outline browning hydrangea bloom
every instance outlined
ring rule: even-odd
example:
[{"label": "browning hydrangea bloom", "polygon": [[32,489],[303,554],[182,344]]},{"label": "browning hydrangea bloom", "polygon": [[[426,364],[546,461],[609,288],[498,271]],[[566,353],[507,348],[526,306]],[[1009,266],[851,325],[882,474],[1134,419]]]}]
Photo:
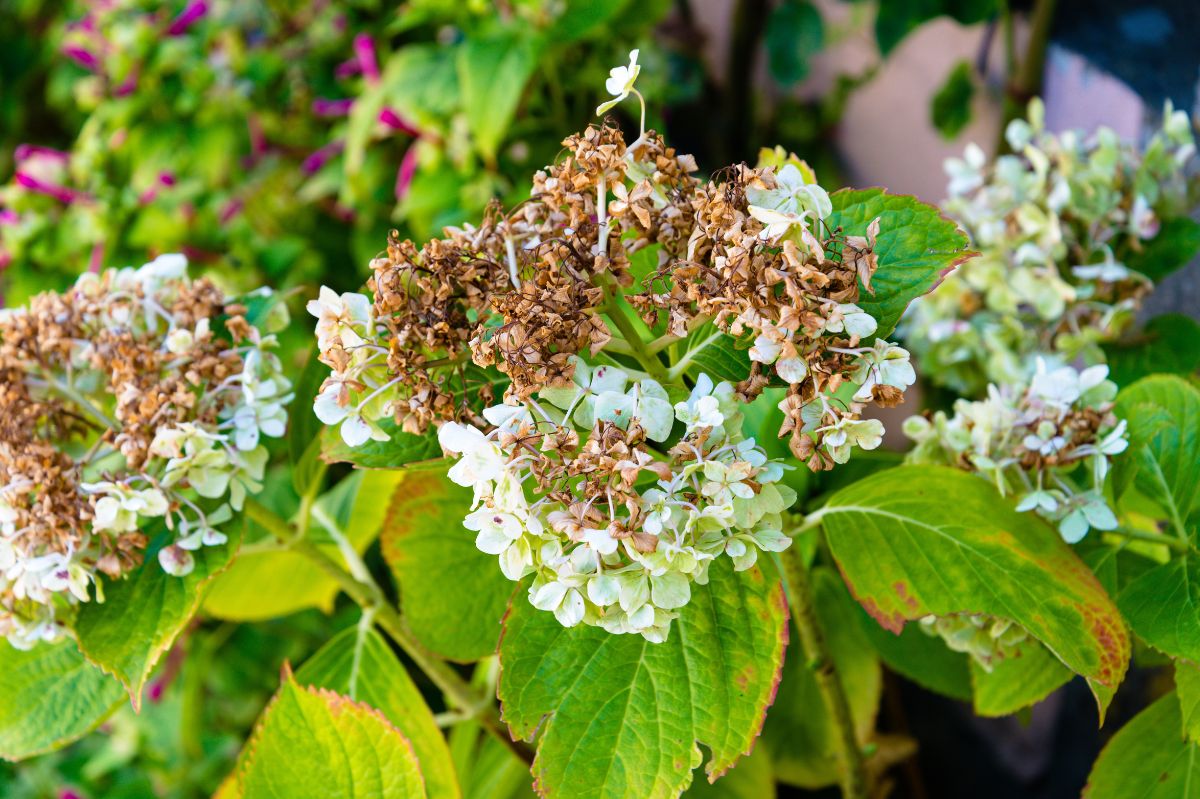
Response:
[{"label": "browning hydrangea bloom", "polygon": [[[1002,493],[1019,496],[1018,510],[1031,511],[1056,524],[1065,541],[1076,544],[1090,529],[1107,530],[1117,528],[1117,519],[1104,496],[1103,488],[1111,458],[1127,449],[1126,421],[1117,419],[1112,410],[1117,388],[1107,377],[1107,367],[1101,364],[1079,371],[1070,366],[1051,369],[1040,359],[1033,377],[1027,384],[989,388],[987,398],[980,401],[957,400],[952,417],[940,411],[931,420],[917,415],[906,420],[904,432],[918,443],[908,460],[918,463],[941,463],[977,473],[993,482]],[[1077,481],[1080,470],[1088,475],[1082,487]]]},{"label": "browning hydrangea bloom", "polygon": [[1102,128],[1090,136],[1072,131],[1057,134],[1044,130],[1042,102],[1032,101],[1028,120],[1014,120],[1006,131],[1013,153],[989,163],[980,148],[971,144],[963,157],[945,162],[950,179],[944,209],[963,226],[981,255],[964,264],[929,295],[914,303],[902,330],[931,378],[963,394],[978,396],[987,384],[1027,380],[1036,354],[1057,354],[1068,360],[1082,355],[1091,363],[1104,359],[1099,344],[1115,339],[1132,321],[1153,282],[1125,262],[1152,245],[1165,223],[1188,213],[1196,186],[1186,177],[1196,149],[1188,115],[1166,106],[1163,128],[1141,149],[1122,142],[1112,130]]},{"label": "browning hydrangea bloom", "polygon": [[[323,292],[308,308],[316,318],[321,357],[331,368],[314,409],[351,447],[390,437],[389,427],[416,434],[436,425],[443,450],[457,458],[449,477],[474,489],[475,501],[465,523],[513,581],[531,578],[530,601],[568,626],[584,623],[660,642],[715,558],[729,556],[738,570],[752,567],[759,553],[788,547],[781,520],[796,494],[782,482],[786,469],[742,430],[742,405],[761,400],[782,410],[779,434],[811,469],[826,469],[882,442],[882,423],[861,417],[867,404],[896,405],[915,377],[906,351],[874,336],[878,322],[858,305],[860,287],[870,289],[879,219],[859,238],[828,228],[833,203],[806,164],[791,155],[767,151],[760,166],[735,165],[707,184],[695,179],[696,163],[644,128],[628,146],[620,130],[606,123],[565,139],[562,158],[534,175],[529,198],[507,213],[493,207],[478,227],[452,228],[422,247],[394,239],[372,264],[371,295]],[[742,379],[719,380],[696,362],[715,343],[743,370]],[[636,92],[636,53],[609,83],[617,102]],[[491,388],[506,383],[500,405]]]},{"label": "browning hydrangea bloom", "polygon": [[245,320],[245,306],[229,300],[209,281],[188,279],[184,256],[165,255],[142,267],[84,274],[68,292],[38,294],[27,306],[0,313],[0,491],[0,633],[18,648],[62,636],[77,602],[103,601],[102,578],[117,579],[142,562],[149,526],[165,528],[170,538],[158,552],[159,565],[171,574],[184,575],[194,567],[191,551],[227,541],[219,528],[260,484],[267,456],[260,437],[283,435],[290,387],[273,352],[276,339]]}]

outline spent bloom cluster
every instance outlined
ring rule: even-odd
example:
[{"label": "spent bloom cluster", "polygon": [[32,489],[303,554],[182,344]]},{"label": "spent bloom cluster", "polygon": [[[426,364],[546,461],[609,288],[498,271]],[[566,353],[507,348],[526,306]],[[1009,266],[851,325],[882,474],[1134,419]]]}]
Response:
[{"label": "spent bloom cluster", "polygon": [[986,384],[1027,380],[1036,354],[1058,354],[1069,361],[1081,355],[1092,363],[1103,359],[1099,344],[1115,339],[1129,325],[1155,277],[1138,272],[1139,258],[1172,220],[1188,213],[1193,189],[1186,170],[1196,151],[1188,115],[1166,106],[1163,126],[1141,150],[1120,140],[1114,131],[1103,127],[1091,135],[1070,131],[1055,134],[1044,129],[1042,102],[1034,100],[1027,120],[1012,121],[1005,134],[1013,153],[989,162],[980,148],[970,144],[963,158],[946,161],[949,197],[942,206],[966,231],[980,256],[965,263],[929,295],[914,303],[901,330],[932,379],[964,394],[978,397]]},{"label": "spent bloom cluster", "polygon": [[[781,151],[764,151],[760,166],[734,165],[706,184],[691,176],[697,165],[645,128],[631,144],[608,122],[565,139],[563,158],[534,175],[529,198],[507,213],[494,204],[479,224],[453,228],[422,246],[391,236],[386,251],[371,262],[370,295],[323,290],[308,308],[316,318],[321,360],[331,368],[313,408],[352,447],[398,435],[426,435],[435,426],[444,451],[458,456],[450,478],[475,488],[476,504],[466,522],[512,580],[533,575],[531,600],[566,624],[588,623],[659,640],[714,558],[724,553],[746,569],[760,552],[787,546],[778,519],[795,498],[780,482],[784,469],[742,432],[740,406],[760,400],[778,405],[790,450],[813,470],[826,469],[882,442],[883,425],[862,415],[868,405],[895,406],[916,378],[906,350],[875,336],[879,322],[859,305],[860,288],[872,291],[878,218],[858,237],[828,227],[834,204],[806,163]],[[636,51],[628,66],[614,70],[609,87],[617,103],[636,92]],[[704,364],[715,356],[726,364],[718,380]]]},{"label": "spent bloom cluster", "polygon": [[1110,530],[1117,527],[1117,518],[1105,499],[1103,489],[1111,458],[1128,448],[1126,420],[1118,420],[1112,410],[1117,388],[1107,377],[1107,366],[1099,365],[1077,370],[1069,365],[1051,369],[1039,359],[1032,379],[1021,385],[989,386],[986,400],[957,400],[953,415],[938,411],[931,419],[916,415],[905,421],[904,432],[917,443],[908,460],[918,463],[939,463],[974,472],[994,483],[1001,493],[1018,497],[1018,510],[1031,511],[1056,524],[1064,541],[1078,543],[1091,529]]},{"label": "spent bloom cluster", "polygon": [[464,524],[476,532],[479,549],[499,557],[501,571],[513,581],[532,576],[528,595],[533,606],[552,612],[563,625],[591,624],[615,633],[637,633],[654,642],[665,640],[671,621],[690,599],[692,582],[705,583],[712,560],[727,554],[738,571],[752,567],[761,551],[782,551],[791,541],[782,531],[782,513],[797,499],[794,491],[781,483],[785,467],[741,434],[741,411],[732,385],[700,374],[692,391],[674,404],[665,388],[652,379],[633,380],[620,368],[577,361],[571,386],[546,388],[522,406],[498,405],[483,410],[492,427],[488,434],[471,425],[448,422],[438,432],[443,449],[460,456],[448,474],[453,481],[474,488],[475,502]]},{"label": "spent bloom cluster", "polygon": [[961,613],[945,616],[926,616],[919,621],[919,628],[926,634],[942,638],[951,650],[970,655],[986,672],[991,672],[997,660],[1020,656],[1029,639],[1028,631],[1012,621],[984,614]]},{"label": "spent bloom cluster", "polygon": [[[189,280],[184,256],[165,254],[141,267],[84,273],[69,291],[37,295],[27,306],[0,311],[0,549],[0,633],[18,648],[63,635],[77,603],[103,599],[103,578],[118,579],[140,564],[151,540],[146,530],[163,530],[157,561],[169,574],[184,575],[194,569],[194,550],[227,542],[220,528],[261,484],[267,456],[260,437],[283,435],[291,387],[274,352],[275,338],[247,320],[245,302],[267,307],[272,297],[262,291],[238,301],[227,299],[209,280]],[[285,322],[276,311],[268,314],[264,325]]]}]

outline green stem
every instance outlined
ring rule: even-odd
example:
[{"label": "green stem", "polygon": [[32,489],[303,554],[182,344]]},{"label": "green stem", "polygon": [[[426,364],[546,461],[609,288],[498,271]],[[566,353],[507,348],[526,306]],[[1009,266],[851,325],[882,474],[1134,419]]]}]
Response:
[{"label": "green stem", "polygon": [[116,431],[122,429],[119,424],[93,405],[87,398],[72,386],[56,378],[46,372],[45,377],[50,387],[74,403],[80,408],[92,415],[94,419],[111,430]]},{"label": "green stem", "polygon": [[491,699],[473,689],[450,665],[429,651],[411,633],[402,618],[378,587],[358,580],[319,547],[309,541],[297,538],[291,525],[254,499],[246,499],[245,514],[282,541],[289,543],[290,549],[306,558],[332,578],[341,590],[363,609],[374,611],[374,624],[389,635],[443,693],[450,704],[476,717],[485,729],[525,762],[532,763],[533,751],[522,741],[514,741],[507,732]]},{"label": "green stem", "polygon": [[[778,556],[787,591],[792,619],[798,631],[802,647],[836,731],[841,760],[840,779],[843,799],[868,799],[868,782],[863,753],[858,741],[848,699],[829,650],[817,613],[809,573],[797,546],[793,545]],[[803,530],[811,526],[806,521]]]},{"label": "green stem", "polygon": [[617,301],[619,291],[610,277],[604,274],[602,282],[610,293],[608,299],[601,311],[613,322],[625,343],[629,346],[632,355],[652,378],[661,383],[667,383],[672,380],[662,362],[647,350],[646,346],[633,323]]},{"label": "green stem", "polygon": [[1005,132],[1009,122],[1022,116],[1029,101],[1041,92],[1047,47],[1057,0],[1036,0],[1031,12],[1029,40],[1023,59],[1017,64],[1016,50],[1011,11],[1006,2],[1002,18],[1005,35],[1007,84],[997,150],[998,155],[1008,150]]},{"label": "green stem", "polygon": [[683,375],[694,359],[703,349],[725,334],[723,331],[718,330],[688,350],[683,356],[670,370],[668,374],[671,381],[677,380]]},{"label": "green stem", "polygon": [[1146,542],[1165,546],[1174,551],[1185,553],[1190,550],[1189,544],[1184,540],[1160,534],[1144,532],[1125,528],[1118,528],[1113,530],[1102,531],[1103,533],[1118,536],[1126,539]]}]

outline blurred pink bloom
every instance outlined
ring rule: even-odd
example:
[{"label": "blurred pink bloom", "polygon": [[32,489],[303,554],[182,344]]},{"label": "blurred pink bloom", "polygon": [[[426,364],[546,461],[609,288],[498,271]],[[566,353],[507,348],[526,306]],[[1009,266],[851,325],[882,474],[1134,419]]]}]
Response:
[{"label": "blurred pink bloom", "polygon": [[233,199],[228,202],[219,215],[219,223],[224,224],[229,222],[240,213],[243,207],[243,202],[239,199]]},{"label": "blurred pink bloom", "polygon": [[397,200],[402,200],[406,197],[416,173],[417,165],[417,147],[415,141],[408,148],[402,160],[397,173],[395,188],[395,195]]},{"label": "blurred pink bloom", "polygon": [[335,77],[342,79],[350,77],[361,73],[362,68],[359,60],[355,57],[343,62],[336,67],[335,72]]},{"label": "blurred pink bloom", "polygon": [[350,98],[338,99],[316,98],[312,104],[312,110],[315,115],[323,117],[334,117],[348,115],[354,103],[354,99]]},{"label": "blurred pink bloom", "polygon": [[206,0],[192,0],[184,9],[171,23],[166,31],[168,36],[181,36],[195,22],[207,14],[209,9]]},{"label": "blurred pink bloom", "polygon": [[398,114],[395,110],[386,107],[381,110],[378,118],[380,122],[392,129],[400,131],[414,137],[420,136],[420,132],[415,126]]},{"label": "blurred pink bloom", "polygon": [[376,84],[381,79],[373,43],[369,35],[365,34],[358,34],[354,39],[354,49],[362,72],[368,84]]},{"label": "blurred pink bloom", "polygon": [[99,274],[103,263],[104,253],[104,245],[98,242],[93,248],[90,255],[89,261],[88,272],[95,274]]},{"label": "blurred pink bloom", "polygon": [[0,208],[0,225],[14,225],[19,223],[20,219],[19,215],[10,209],[6,209]]},{"label": "blurred pink bloom", "polygon": [[57,160],[65,163],[71,157],[68,152],[52,148],[42,146],[26,144],[19,144],[14,151],[14,159],[18,164],[32,157],[42,157]]},{"label": "blurred pink bloom", "polygon": [[80,46],[74,45],[65,45],[62,50],[63,54],[84,68],[94,72],[98,72],[100,68],[99,60],[92,52]]},{"label": "blurred pink bloom", "polygon": [[64,203],[69,204],[85,196],[71,189],[43,181],[30,174],[18,170],[15,174],[16,183],[33,192],[50,196]]},{"label": "blurred pink bloom", "polygon": [[310,175],[317,172],[332,158],[341,152],[344,147],[344,143],[339,139],[323,147],[309,155],[301,164],[301,168],[304,173]]}]

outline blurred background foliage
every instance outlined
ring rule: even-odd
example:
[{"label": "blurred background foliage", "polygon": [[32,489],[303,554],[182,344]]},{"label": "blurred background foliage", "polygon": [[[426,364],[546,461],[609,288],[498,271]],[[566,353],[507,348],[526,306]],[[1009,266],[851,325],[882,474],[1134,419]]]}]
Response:
[{"label": "blurred background foliage", "polygon": [[[682,152],[693,152],[704,174],[778,144],[805,157],[831,189],[860,176],[836,145],[848,104],[908,36],[934,18],[986,26],[978,57],[957,62],[921,102],[932,126],[950,140],[978,117],[980,95],[989,93],[1005,107],[988,143],[1041,87],[1047,44],[1053,37],[1121,77],[1155,106],[1170,95],[1185,109],[1194,103],[1197,48],[1166,48],[1197,12],[1194,2],[1141,4],[1142,21],[1120,28],[1131,3],[1108,2],[1112,14],[1079,10],[1088,3],[987,0],[421,0],[169,0],[0,0],[0,291],[6,305],[20,304],[37,291],[64,288],[83,270],[142,263],[160,252],[185,252],[195,267],[235,292],[263,284],[294,290],[293,311],[321,283],[343,291],[359,289],[390,228],[417,240],[476,217],[493,197],[511,206],[527,196],[531,173],[556,157],[564,137],[591,122],[609,69],[641,48],[639,89],[649,98],[648,122]],[[236,583],[210,601],[211,618],[197,623],[165,660],[141,714],[123,706],[104,726],[105,733],[17,767],[0,763],[0,793],[12,799],[210,796],[229,769],[247,732],[275,688],[283,662],[299,664],[358,614],[323,598],[276,596],[292,613],[268,622],[236,618]],[[298,317],[283,342],[298,382],[293,425],[315,430],[309,410],[321,371],[302,368],[311,351],[311,325]],[[470,797],[530,796],[527,779],[511,765],[479,769]],[[872,56],[825,65],[819,91],[803,90],[813,79],[814,59],[864,32],[871,38]],[[1158,71],[1110,46],[1113,35],[1147,39],[1173,67]],[[287,517],[299,502],[290,475],[277,469],[265,500]],[[504,750],[472,750],[475,731],[455,731],[463,759],[504,760]],[[717,6],[729,21],[720,38],[707,17]],[[626,128],[637,125],[628,103],[613,112]],[[1167,7],[1168,31],[1144,13]],[[751,791],[755,769],[734,771]],[[291,459],[303,465],[314,458],[300,448]],[[375,550],[367,562],[385,571]]]}]

